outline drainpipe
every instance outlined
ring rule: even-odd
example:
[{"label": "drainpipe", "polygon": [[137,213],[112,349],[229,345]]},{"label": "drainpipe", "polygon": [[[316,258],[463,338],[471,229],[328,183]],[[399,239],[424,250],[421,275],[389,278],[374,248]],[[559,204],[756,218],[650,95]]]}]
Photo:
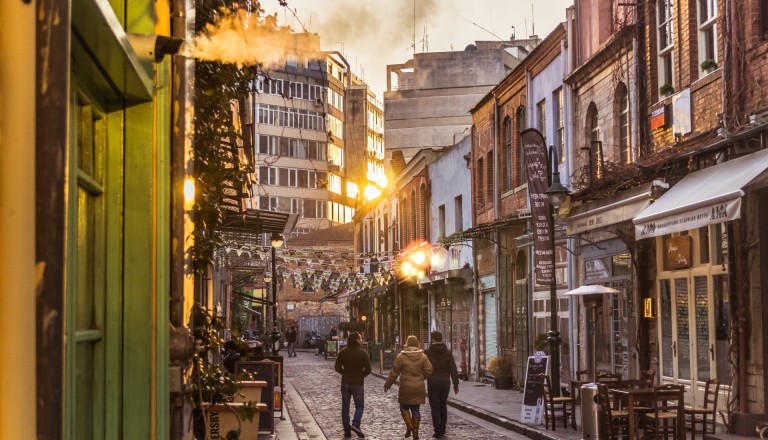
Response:
[{"label": "drainpipe", "polygon": [[[500,214],[499,175],[499,109],[498,98],[494,96],[493,119],[492,127],[493,131],[493,219],[498,220]],[[499,317],[501,288],[506,286],[502,286],[500,281],[501,267],[501,246],[500,242],[501,238],[501,234],[497,230],[492,233],[494,237],[495,271],[495,278],[496,292],[494,300],[495,304],[496,322],[496,334],[497,356],[503,356],[502,344],[499,343],[501,334],[501,323]]]}]

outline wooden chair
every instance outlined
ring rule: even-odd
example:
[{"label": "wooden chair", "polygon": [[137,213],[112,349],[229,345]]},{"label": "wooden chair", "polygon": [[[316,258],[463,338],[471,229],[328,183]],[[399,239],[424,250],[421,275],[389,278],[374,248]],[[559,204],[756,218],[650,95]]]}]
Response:
[{"label": "wooden chair", "polygon": [[655,386],[655,370],[651,369],[647,369],[649,370],[643,370],[642,373],[642,378],[641,378],[645,385],[645,387],[650,388]]},{"label": "wooden chair", "polygon": [[600,419],[603,426],[603,431],[608,436],[608,440],[621,439],[625,439],[629,438],[629,414],[627,410],[620,410],[614,409],[610,396],[609,390],[607,385],[603,383],[597,383],[597,401],[601,416]]},{"label": "wooden chair", "polygon": [[552,423],[552,431],[556,430],[556,421],[562,418],[564,428],[568,428],[568,419],[570,418],[573,429],[576,430],[575,409],[575,401],[573,397],[553,397],[551,393],[551,383],[548,375],[540,374],[539,378],[542,384],[544,392],[545,419],[546,429],[549,429],[550,420]]},{"label": "wooden chair", "polygon": [[[719,389],[720,385],[718,379],[711,379],[706,381],[705,386],[705,390],[703,406],[699,407],[687,407],[684,409],[686,416],[686,420],[687,426],[692,430],[692,438],[695,438],[697,433],[702,434],[702,439],[706,433],[715,433],[715,427]],[[702,429],[696,429],[700,424]]]},{"label": "wooden chair", "polygon": [[574,379],[570,381],[570,396],[575,398],[575,403],[580,403],[580,389],[581,385],[588,383],[590,371],[587,369],[575,371]]},{"label": "wooden chair", "polygon": [[609,383],[621,381],[622,377],[621,374],[615,373],[604,372],[598,374],[596,381],[598,383]]},{"label": "wooden chair", "polygon": [[678,418],[683,410],[683,393],[684,389],[683,385],[665,384],[654,387],[654,396],[652,402],[652,411],[646,414],[643,418],[645,422],[645,439],[669,439],[682,440],[678,435]]},{"label": "wooden chair", "polygon": [[[640,380],[620,380],[620,381],[608,383],[606,384],[608,388],[615,389],[638,389],[643,387],[643,382]],[[618,409],[626,408],[628,402],[620,400],[617,400],[615,403],[614,408],[620,408]]]}]

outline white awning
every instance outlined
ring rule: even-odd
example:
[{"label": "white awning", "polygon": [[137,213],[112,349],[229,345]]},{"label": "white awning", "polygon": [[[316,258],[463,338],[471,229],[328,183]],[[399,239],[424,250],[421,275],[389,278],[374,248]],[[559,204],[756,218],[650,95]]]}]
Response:
[{"label": "white awning", "polygon": [[637,215],[634,219],[636,239],[641,239],[694,229],[708,225],[734,220],[740,218],[741,198],[744,194],[743,188],[759,178],[768,167],[768,150],[761,151],[745,156],[689,174],[657,200]]}]

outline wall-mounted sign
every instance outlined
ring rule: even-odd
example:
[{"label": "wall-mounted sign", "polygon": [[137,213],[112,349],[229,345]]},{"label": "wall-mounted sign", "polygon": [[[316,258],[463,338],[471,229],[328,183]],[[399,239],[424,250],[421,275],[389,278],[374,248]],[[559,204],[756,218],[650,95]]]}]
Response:
[{"label": "wall-mounted sign", "polygon": [[659,128],[663,128],[667,126],[668,122],[667,112],[668,106],[665,105],[655,109],[651,112],[650,125],[652,130],[655,130]]},{"label": "wall-mounted sign", "polygon": [[666,269],[670,270],[683,269],[691,266],[691,236],[677,236],[675,237],[669,237],[666,241],[666,246],[664,253],[666,265]]},{"label": "wall-mounted sign", "polygon": [[643,317],[646,318],[654,318],[653,298],[644,298]]},{"label": "wall-mounted sign", "polygon": [[686,88],[686,89],[674,95],[672,99],[672,118],[673,132],[682,135],[688,134],[692,131],[691,104],[691,95],[690,88]]}]

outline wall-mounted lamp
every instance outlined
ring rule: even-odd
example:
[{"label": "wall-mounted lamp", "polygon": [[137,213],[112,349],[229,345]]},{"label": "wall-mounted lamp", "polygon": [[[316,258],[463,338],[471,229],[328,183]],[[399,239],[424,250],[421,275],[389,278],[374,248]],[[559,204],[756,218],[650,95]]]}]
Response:
[{"label": "wall-mounted lamp", "polygon": [[717,134],[720,138],[724,139],[728,138],[731,134],[726,129],[721,127],[717,129]]},{"label": "wall-mounted lamp", "polygon": [[761,117],[759,115],[753,114],[749,116],[749,122],[751,126],[756,127],[765,124],[765,120]]},{"label": "wall-mounted lamp", "polygon": [[680,142],[682,139],[682,133],[676,132],[674,134],[674,141],[676,144]]},{"label": "wall-mounted lamp", "polygon": [[145,34],[127,33],[126,36],[138,59],[144,61],[150,61],[156,63],[161,62],[165,55],[176,55],[180,50],[183,40],[166,36]]},{"label": "wall-mounted lamp", "polygon": [[195,183],[194,179],[190,176],[185,179],[183,185],[184,201],[184,205],[186,210],[191,210],[193,207],[195,199]]},{"label": "wall-mounted lamp", "polygon": [[669,183],[661,179],[653,179],[649,192],[649,197],[652,202],[656,200],[664,194],[669,188]]}]

